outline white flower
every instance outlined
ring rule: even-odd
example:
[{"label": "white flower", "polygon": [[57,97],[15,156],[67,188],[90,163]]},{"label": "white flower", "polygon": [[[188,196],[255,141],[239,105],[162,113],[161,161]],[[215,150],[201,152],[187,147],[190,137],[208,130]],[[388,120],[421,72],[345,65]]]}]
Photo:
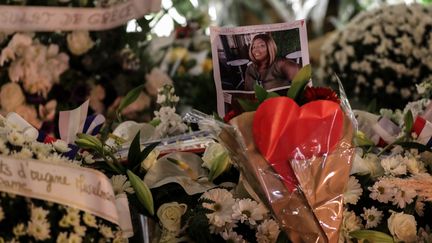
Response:
[{"label": "white flower", "polygon": [[272,243],[276,242],[277,239],[280,231],[278,224],[273,220],[272,219],[268,219],[261,223],[257,228],[256,236],[257,240],[258,243]]},{"label": "white flower", "polygon": [[102,237],[109,238],[114,238],[114,235],[111,228],[108,226],[101,224],[103,225],[99,225],[99,232],[104,236]]},{"label": "white flower", "polygon": [[85,212],[84,213],[83,218],[83,222],[87,225],[94,228],[97,228],[97,224],[96,217],[89,213]]},{"label": "white flower", "polygon": [[385,180],[378,180],[372,187],[368,187],[368,188],[371,192],[370,197],[371,198],[378,201],[383,203],[387,203],[392,200],[396,192],[396,190],[393,185],[392,185]]},{"label": "white flower", "polygon": [[0,223],[5,217],[5,215],[2,207],[0,205]]},{"label": "white flower", "polygon": [[68,233],[66,232],[60,232],[57,237],[56,242],[57,243],[69,243],[68,240]]},{"label": "white flower", "polygon": [[135,192],[134,191],[130,183],[131,182],[127,180],[129,179],[124,175],[115,175],[111,177],[111,184],[112,184],[115,195],[122,194],[120,193],[127,192],[131,194]]},{"label": "white flower", "polygon": [[19,159],[29,159],[33,157],[33,153],[30,149],[26,148],[22,148],[19,152],[13,151],[11,155],[11,157]]},{"label": "white flower", "polygon": [[25,97],[23,92],[19,84],[12,82],[10,82],[5,84],[1,87],[0,96],[0,102],[1,108],[7,112],[10,112],[15,110],[16,108],[25,103]]},{"label": "white flower", "polygon": [[94,46],[94,43],[90,36],[88,31],[73,31],[67,35],[67,44],[69,49],[73,54],[78,56],[83,54],[85,53]]},{"label": "white flower", "polygon": [[49,239],[51,237],[50,232],[50,225],[48,222],[44,221],[31,221],[28,223],[28,227],[27,231],[29,235],[34,237],[36,240],[40,240],[41,241]]},{"label": "white flower", "polygon": [[59,139],[52,143],[53,146],[58,152],[63,153],[69,152],[71,150],[68,146],[68,144],[64,141]]},{"label": "white flower", "polygon": [[20,223],[15,226],[14,225],[12,232],[13,230],[13,234],[17,237],[18,237],[22,236],[26,234],[26,228],[24,224],[22,223]]},{"label": "white flower", "polygon": [[416,191],[413,189],[411,188],[405,187],[403,188],[398,188],[396,193],[394,196],[393,204],[396,205],[398,205],[399,208],[405,208],[406,204],[409,204],[413,202],[413,200],[417,195]]},{"label": "white flower", "polygon": [[25,141],[24,135],[20,133],[15,130],[13,130],[7,134],[7,138],[8,142],[12,144],[12,145],[19,146],[23,146]]},{"label": "white flower", "polygon": [[77,224],[79,225],[75,225],[74,228],[75,233],[79,236],[85,236],[87,228],[84,226]]},{"label": "white flower", "polygon": [[403,157],[400,155],[395,155],[397,156],[392,156],[382,159],[381,162],[382,167],[384,168],[385,174],[392,175],[405,175],[407,171],[406,166],[402,161],[403,161]]},{"label": "white flower", "polygon": [[417,198],[415,205],[415,210],[418,215],[422,217],[424,216],[424,211],[425,203],[419,198]]},{"label": "white flower", "polygon": [[47,216],[49,213],[49,211],[44,209],[41,207],[36,207],[33,205],[32,204],[31,211],[31,221],[36,222],[42,222],[47,220]]},{"label": "white flower", "polygon": [[149,74],[146,74],[146,78],[147,82],[145,83],[145,87],[148,93],[153,96],[157,96],[159,87],[160,88],[164,86],[162,85],[168,84],[172,84],[172,81],[170,77],[164,72],[157,68],[153,68]]},{"label": "white flower", "polygon": [[256,225],[258,221],[263,220],[267,213],[267,212],[266,208],[261,204],[259,204],[255,201],[250,200],[252,199],[247,198],[245,199],[237,200],[233,206],[232,208],[233,212],[232,217],[233,219],[238,220],[242,223],[244,222],[248,222],[252,225]]},{"label": "white flower", "polygon": [[224,242],[241,243],[245,243],[247,242],[243,239],[242,235],[237,234],[235,231],[229,230],[231,231],[225,231],[221,233],[220,232],[221,237],[226,241]]},{"label": "white flower", "polygon": [[376,227],[381,221],[383,216],[383,213],[373,206],[369,209],[365,208],[363,208],[364,213],[362,214],[361,215],[366,222],[365,228],[367,229]]},{"label": "white flower", "polygon": [[95,161],[93,157],[93,154],[92,154],[87,151],[83,151],[85,152],[81,153],[81,155],[84,159],[84,162],[88,164],[93,164]]},{"label": "white flower", "polygon": [[160,206],[157,212],[157,215],[163,228],[167,230],[176,234],[180,231],[181,223],[181,219],[182,215],[186,212],[187,208],[187,204],[180,204],[176,202],[172,202],[170,203],[166,203]]},{"label": "white flower", "polygon": [[38,142],[32,142],[30,145],[30,146],[32,150],[36,155],[36,157],[40,159],[42,157],[46,157],[51,151],[52,147],[48,144],[46,144]]},{"label": "white flower", "polygon": [[343,219],[341,229],[341,237],[339,238],[344,238],[346,242],[351,242],[348,240],[352,238],[349,234],[349,233],[356,230],[360,230],[362,228],[361,219],[362,218],[358,217],[354,212],[346,210],[343,213]]},{"label": "white flower", "polygon": [[416,221],[413,215],[410,215],[402,213],[392,212],[392,214],[388,219],[388,227],[390,232],[395,239],[399,241],[410,242],[416,242],[416,237],[417,233],[416,226]]},{"label": "white flower", "polygon": [[203,207],[213,210],[214,212],[207,214],[206,215],[209,220],[209,223],[218,227],[221,227],[227,223],[233,222],[231,217],[232,213],[232,206],[234,205],[235,201],[231,193],[230,193],[225,189],[216,188],[208,191],[204,193],[201,198],[209,199],[215,203],[203,203]]},{"label": "white flower", "polygon": [[82,237],[78,234],[71,233],[69,236],[68,243],[81,243],[82,241]]},{"label": "white flower", "polygon": [[357,204],[357,202],[362,194],[363,190],[361,187],[360,183],[358,181],[354,176],[350,176],[348,181],[347,186],[343,195],[344,199],[344,203],[349,203],[355,205]]}]

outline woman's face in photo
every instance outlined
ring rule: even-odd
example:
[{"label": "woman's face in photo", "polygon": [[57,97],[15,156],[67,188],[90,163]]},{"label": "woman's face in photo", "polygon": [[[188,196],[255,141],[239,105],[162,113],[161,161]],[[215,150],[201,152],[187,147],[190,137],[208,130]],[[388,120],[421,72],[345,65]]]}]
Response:
[{"label": "woman's face in photo", "polygon": [[265,61],[268,57],[268,52],[266,42],[261,39],[257,39],[253,42],[252,47],[252,53],[254,57],[257,61]]}]

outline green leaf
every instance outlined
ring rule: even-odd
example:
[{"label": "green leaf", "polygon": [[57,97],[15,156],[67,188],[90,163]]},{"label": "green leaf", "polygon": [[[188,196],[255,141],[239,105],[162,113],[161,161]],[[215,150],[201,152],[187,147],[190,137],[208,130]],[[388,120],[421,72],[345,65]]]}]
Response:
[{"label": "green leaf", "polygon": [[378,231],[368,230],[358,230],[349,233],[350,235],[351,236],[357,239],[366,240],[369,242],[374,243],[394,243],[394,242],[393,238],[389,235]]},{"label": "green leaf", "polygon": [[135,174],[131,171],[127,169],[127,174],[130,182],[135,191],[135,193],[139,201],[150,214],[150,215],[154,215],[154,206],[153,197],[150,190],[146,184]]},{"label": "green leaf", "polygon": [[274,92],[268,92],[267,97],[265,98],[269,99],[267,98],[279,97],[280,95],[278,93]]},{"label": "green leaf", "polygon": [[117,110],[117,114],[120,114],[122,110],[132,103],[138,98],[140,94],[142,89],[143,89],[144,85],[141,85],[137,87],[128,92],[127,94],[122,100]]},{"label": "green leaf", "polygon": [[212,181],[222,174],[228,166],[229,162],[227,153],[222,153],[215,158],[214,157],[214,162],[213,162],[208,176],[208,180],[211,181]]},{"label": "green leaf", "polygon": [[142,162],[140,161],[139,160],[139,156],[141,151],[140,146],[140,131],[138,131],[130,145],[128,153],[128,168],[133,168],[136,164]]},{"label": "green leaf", "polygon": [[311,66],[310,64],[309,64],[301,68],[292,81],[290,89],[288,91],[287,96],[292,99],[295,100],[297,99],[299,95],[304,89],[306,85],[307,85],[311,78],[312,73]]},{"label": "green leaf", "polygon": [[432,152],[432,148],[430,148],[420,143],[414,142],[407,142],[399,141],[394,143],[397,145],[399,145],[406,149],[408,149],[412,148],[417,149],[421,152],[425,151]]},{"label": "green leaf", "polygon": [[261,86],[256,84],[254,85],[255,95],[256,97],[260,103],[264,101],[267,98],[268,94],[268,92]]},{"label": "green leaf", "polygon": [[244,111],[248,112],[249,111],[254,111],[258,108],[259,104],[258,102],[250,101],[252,100],[241,99],[237,99],[238,102]]},{"label": "green leaf", "polygon": [[409,109],[408,112],[405,114],[404,119],[405,128],[405,132],[408,136],[410,134],[413,126],[413,116],[411,111]]},{"label": "green leaf", "polygon": [[371,102],[368,105],[366,111],[370,112],[371,113],[375,113],[377,109],[377,102],[376,98],[373,98]]}]

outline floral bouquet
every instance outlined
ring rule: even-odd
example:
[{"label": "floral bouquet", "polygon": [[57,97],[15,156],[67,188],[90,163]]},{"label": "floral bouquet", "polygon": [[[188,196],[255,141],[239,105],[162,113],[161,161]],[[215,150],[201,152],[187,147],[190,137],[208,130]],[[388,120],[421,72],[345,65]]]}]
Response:
[{"label": "floral bouquet", "polygon": [[388,5],[368,11],[362,12],[350,21],[343,29],[332,35],[322,48],[321,63],[321,77],[325,80],[330,80],[334,73],[338,75],[347,91],[350,98],[357,105],[370,103],[369,97],[376,97],[377,107],[388,108],[402,108],[408,101],[417,100],[420,96],[415,86],[423,82],[431,82],[432,60],[430,54],[432,50],[432,35],[430,29],[432,28],[431,5],[410,4],[412,5],[398,4],[400,5]]},{"label": "floral bouquet", "polygon": [[381,109],[381,116],[361,111],[356,111],[359,127],[361,132],[357,138],[358,147],[348,185],[344,194],[344,202],[346,209],[340,238],[348,242],[355,240],[366,240],[372,242],[431,242],[432,238],[430,218],[431,218],[432,176],[431,142],[432,134],[432,103],[429,98],[408,103],[404,110],[393,110]]},{"label": "floral bouquet", "polygon": [[246,188],[269,208],[281,227],[293,242],[333,242],[337,241],[342,220],[343,206],[342,202],[344,189],[347,182],[354,151],[351,142],[353,135],[352,116],[346,101],[340,102],[335,92],[325,88],[308,87],[311,73],[310,66],[305,66],[298,74],[294,80],[287,97],[279,97],[274,93],[269,93],[256,85],[257,103],[242,101],[244,110],[257,110],[253,112],[246,112],[229,121],[235,128],[227,126],[223,127],[219,135],[220,139],[233,154],[233,159],[240,169],[244,178],[244,183]]},{"label": "floral bouquet", "polygon": [[[80,167],[84,159],[89,160],[83,156],[81,160],[72,160],[62,154],[69,150],[66,143],[60,140],[50,143],[41,143],[36,141],[38,131],[15,113],[11,113],[6,118],[0,116],[0,242],[123,242],[125,237],[119,227],[105,217],[101,217],[94,214],[95,210],[89,211],[75,205],[70,200],[60,200],[66,197],[60,193],[53,197],[51,192],[59,192],[58,185],[63,184],[68,184],[69,176],[60,177],[59,169],[70,171],[78,170],[82,174]],[[37,184],[45,186],[46,182],[46,189],[39,190],[33,185]],[[48,196],[49,200],[43,197]]]}]

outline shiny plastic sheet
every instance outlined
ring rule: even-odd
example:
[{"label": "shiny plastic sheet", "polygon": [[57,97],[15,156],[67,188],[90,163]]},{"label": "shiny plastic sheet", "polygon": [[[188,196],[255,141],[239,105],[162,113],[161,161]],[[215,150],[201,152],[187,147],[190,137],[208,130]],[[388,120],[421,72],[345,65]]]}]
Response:
[{"label": "shiny plastic sheet", "polygon": [[[307,125],[303,118],[308,116],[319,122],[313,127],[308,127],[304,129],[313,131],[306,135],[301,133],[301,129],[289,130],[283,143],[277,146],[288,148],[284,151],[288,154],[294,151],[291,155],[287,156],[284,164],[269,162],[268,158],[272,160],[281,156],[262,153],[257,146],[257,138],[253,136],[255,112],[245,113],[233,119],[231,123],[235,128],[225,127],[220,134],[221,139],[231,151],[235,160],[247,181],[262,200],[270,208],[282,227],[293,242],[337,242],[343,211],[343,192],[348,180],[354,151],[352,146],[353,130],[351,120],[341,110],[337,109],[332,112],[326,111],[327,105],[321,105],[320,109],[300,114],[294,113],[287,116],[295,116],[295,120],[301,121],[299,127]],[[273,127],[279,125],[272,123],[263,124],[263,129],[267,126],[267,133],[280,136],[281,131],[275,133]],[[301,134],[300,139],[297,143],[298,147],[289,149],[295,136]],[[324,138],[323,143],[329,146],[316,146],[317,141]],[[281,166],[292,169],[292,173],[280,169]],[[282,110],[273,111],[277,116],[281,116]],[[335,126],[331,121],[339,120],[340,124]],[[283,116],[278,122],[284,122],[288,119]],[[274,143],[273,139],[281,139],[273,137],[266,143]],[[279,149],[278,153],[283,153],[283,149]],[[278,149],[272,149],[273,153]]]}]

